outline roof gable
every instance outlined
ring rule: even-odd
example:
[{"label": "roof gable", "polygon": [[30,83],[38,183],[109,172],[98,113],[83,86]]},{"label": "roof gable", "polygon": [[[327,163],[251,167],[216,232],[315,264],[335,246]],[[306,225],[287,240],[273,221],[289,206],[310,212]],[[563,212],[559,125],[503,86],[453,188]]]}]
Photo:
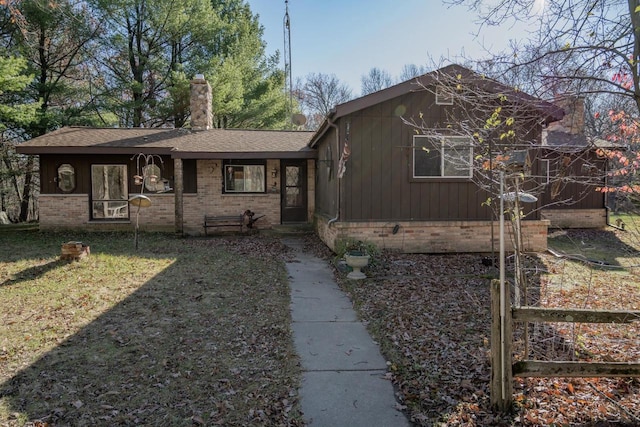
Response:
[{"label": "roof gable", "polygon": [[384,89],[338,105],[330,112],[311,139],[309,146],[313,147],[328,129],[333,121],[339,118],[412,92],[424,91],[427,87],[432,86],[440,81],[454,77],[464,81],[469,82],[488,92],[504,94],[515,102],[527,104],[540,112],[540,116],[547,122],[558,120],[562,117],[563,111],[560,107],[532,96],[485,76],[480,75],[469,69],[457,64],[453,64]]}]

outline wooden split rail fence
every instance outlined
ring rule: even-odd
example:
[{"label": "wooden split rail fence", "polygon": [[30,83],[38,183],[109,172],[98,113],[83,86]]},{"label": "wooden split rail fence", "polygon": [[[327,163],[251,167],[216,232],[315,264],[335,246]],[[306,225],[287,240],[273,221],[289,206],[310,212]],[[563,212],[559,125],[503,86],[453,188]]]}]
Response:
[{"label": "wooden split rail fence", "polygon": [[501,301],[500,282],[494,279],[491,284],[491,311],[492,319],[491,350],[491,403],[497,409],[505,411],[511,407],[513,400],[513,377],[640,377],[640,363],[624,362],[589,362],[524,360],[512,363],[512,347],[513,339],[512,326],[514,321],[523,322],[536,322],[607,323],[629,323],[640,320],[640,311],[614,311],[575,309],[551,309],[535,307],[511,307],[510,292],[503,292],[505,301]]}]

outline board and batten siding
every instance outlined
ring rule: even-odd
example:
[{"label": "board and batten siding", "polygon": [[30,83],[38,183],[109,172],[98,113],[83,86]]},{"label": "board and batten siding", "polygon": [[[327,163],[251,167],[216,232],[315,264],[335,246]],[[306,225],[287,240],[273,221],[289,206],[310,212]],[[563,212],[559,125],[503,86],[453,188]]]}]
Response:
[{"label": "board and batten siding", "polygon": [[[545,150],[542,155],[544,159],[548,159],[550,163],[550,183],[546,186],[542,199],[543,206],[547,206],[551,209],[564,209],[568,210],[579,209],[605,209],[605,194],[596,188],[606,186],[606,174],[605,161],[601,158],[592,149],[587,151],[581,151],[570,153],[564,153],[560,151]],[[570,160],[570,166],[566,175],[573,178],[564,180],[559,188],[559,194],[552,196],[552,184],[558,173],[558,169],[565,156]]]},{"label": "board and batten siding", "polygon": [[[399,115],[403,112],[413,111],[412,117],[418,121],[420,112],[430,126],[439,127],[445,120],[444,107],[435,105],[434,95],[423,91],[405,95],[367,108],[340,118],[337,123],[340,128],[340,142],[342,147],[347,136],[346,131],[349,122],[349,133],[348,138],[351,154],[347,163],[347,171],[340,183],[342,187],[341,221],[450,220],[491,220],[491,210],[482,204],[488,196],[469,179],[412,179],[412,147],[414,128],[404,123]],[[335,133],[327,132],[319,146],[319,153],[323,153],[326,143],[335,144]],[[336,212],[330,209],[330,199],[325,197],[319,201],[319,210],[330,215]],[[319,173],[319,185],[335,187],[335,183],[323,181],[323,176]],[[334,155],[336,166],[340,154]]]},{"label": "board and batten siding", "polygon": [[327,132],[323,140],[318,146],[318,156],[316,176],[315,208],[317,212],[322,214],[329,218],[335,216],[337,212],[337,185],[339,185],[339,181],[337,177],[337,167],[341,152],[336,152],[336,129],[332,127]]},{"label": "board and batten siding", "polygon": [[[571,153],[564,153],[560,151],[547,151],[543,153],[544,158],[549,160],[550,174],[550,183],[546,185],[545,190],[541,198],[541,217],[550,221],[552,227],[559,228],[596,228],[605,227],[608,223],[608,208],[606,200],[606,194],[596,189],[606,185],[606,173],[605,161],[597,156],[593,149],[586,151],[578,151]],[[557,194],[552,193],[553,181],[558,174],[557,169],[566,156],[570,162],[568,174],[575,178],[563,181],[561,185],[555,189]]]}]

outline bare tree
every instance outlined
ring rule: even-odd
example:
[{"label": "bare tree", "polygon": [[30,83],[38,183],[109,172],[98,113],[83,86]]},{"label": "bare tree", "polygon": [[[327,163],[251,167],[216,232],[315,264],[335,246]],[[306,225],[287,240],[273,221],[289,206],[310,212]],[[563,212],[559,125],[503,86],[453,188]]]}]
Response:
[{"label": "bare tree", "polygon": [[[492,209],[496,221],[500,216],[499,199],[503,198],[504,206],[512,225],[511,236],[515,250],[516,272],[523,273],[518,267],[523,247],[521,220],[533,216],[540,210],[575,204],[595,194],[595,190],[605,182],[604,159],[596,157],[593,147],[578,132],[561,130],[552,139],[550,129],[569,128],[569,122],[562,122],[563,110],[554,104],[542,101],[519,90],[462,67],[453,65],[434,72],[422,81],[423,89],[432,92],[442,107],[436,115],[424,110],[417,116],[403,117],[403,121],[416,129],[413,147],[414,170],[421,176],[444,176],[471,179],[486,197],[484,204]],[[515,279],[526,296],[526,277],[522,275]],[[546,144],[540,144],[545,126]],[[527,199],[534,203],[524,205],[520,202]]]},{"label": "bare tree", "polygon": [[[525,21],[536,26],[529,40],[512,45],[508,51],[496,54],[478,68],[490,75],[500,74],[500,79],[540,97],[551,100],[567,94],[579,95],[585,99],[585,133],[590,137],[608,140],[609,149],[597,151],[609,161],[610,175],[605,185],[597,189],[607,193],[608,206],[614,209],[620,205],[634,207],[640,199],[640,183],[635,166],[640,158],[640,146],[635,135],[627,135],[628,129],[638,129],[640,125],[640,35],[640,0],[579,0],[567,2],[535,2],[542,9],[532,10],[532,2],[521,0],[444,0],[450,4],[463,5],[477,12],[481,27]],[[627,164],[628,159],[635,160],[630,163],[635,169],[631,172]]]},{"label": "bare tree", "polygon": [[393,85],[393,79],[390,74],[386,71],[379,68],[375,67],[371,68],[367,75],[363,75],[361,78],[361,92],[362,96],[375,92],[382,90]]},{"label": "bare tree", "polygon": [[419,76],[425,74],[429,71],[425,65],[421,65],[419,66],[415,64],[405,64],[402,69],[399,77],[399,81],[407,81]]},{"label": "bare tree", "polygon": [[528,92],[539,97],[551,98],[571,92],[584,95],[595,94],[609,94],[633,100],[637,114],[640,109],[640,33],[634,30],[640,26],[639,0],[579,0],[568,2],[542,2],[543,9],[532,10],[532,2],[523,0],[445,0],[447,4],[464,5],[478,13],[481,27],[512,23],[516,21],[526,21],[538,28],[530,34],[532,38],[490,59],[493,68],[512,77],[518,76],[519,82],[526,82]]},{"label": "bare tree", "polygon": [[304,82],[298,79],[296,93],[299,103],[307,117],[307,128],[312,129],[316,129],[331,110],[337,105],[343,103],[352,99],[352,91],[347,84],[343,83],[333,74],[312,73],[307,75]]}]

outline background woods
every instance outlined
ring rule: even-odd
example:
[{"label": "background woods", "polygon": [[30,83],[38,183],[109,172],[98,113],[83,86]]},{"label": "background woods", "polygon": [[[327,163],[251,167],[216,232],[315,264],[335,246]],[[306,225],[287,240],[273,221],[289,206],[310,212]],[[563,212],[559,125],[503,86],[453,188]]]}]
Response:
[{"label": "background woods", "polygon": [[38,188],[36,159],[15,155],[13,145],[66,125],[137,127],[183,127],[188,121],[188,81],[197,73],[203,73],[214,87],[215,127],[282,128],[288,126],[287,99],[284,93],[284,72],[278,68],[278,54],[267,57],[258,18],[243,0],[189,0],[178,3],[164,0],[81,1],[3,0],[0,4],[0,43],[2,76],[0,86],[3,107],[0,113],[1,149],[0,174],[1,210],[13,221],[35,220],[37,215],[33,197],[34,189]]},{"label": "background woods", "polygon": [[[0,114],[1,143],[0,180],[0,209],[13,221],[36,219],[38,209],[33,196],[38,185],[35,158],[15,156],[13,145],[66,125],[137,127],[181,127],[189,125],[188,80],[197,73],[203,73],[213,88],[214,127],[223,128],[252,128],[283,129],[291,126],[290,113],[303,112],[307,117],[306,129],[314,130],[329,110],[355,97],[355,92],[336,76],[315,72],[297,80],[292,97],[285,93],[285,76],[278,52],[267,56],[262,25],[245,0],[186,0],[178,3],[167,0],[0,0],[0,45],[4,74],[0,86],[3,108]],[[496,53],[487,47],[486,57],[480,60],[458,58],[454,61],[518,90],[551,102],[567,96],[584,98],[584,133],[591,143],[598,139],[606,141],[637,120],[640,109],[640,34],[634,30],[640,17],[640,5],[637,0],[550,2],[511,0],[448,0],[444,3],[477,11],[479,35],[485,27],[520,21],[531,23],[529,38],[514,42],[509,49]],[[392,76],[385,70],[375,66],[361,76],[361,96],[439,68],[447,59],[434,60],[426,56],[424,65],[406,64],[400,76]],[[505,127],[509,117],[514,117],[514,133],[529,125],[521,112],[507,116],[503,111],[499,127],[489,120],[497,105],[481,101],[483,119],[461,124],[457,131],[484,139],[488,128]],[[627,139],[615,141],[628,152],[636,149]],[[612,120],[609,111],[625,113],[624,120]],[[478,174],[485,175],[491,172],[478,161]],[[513,138],[508,129],[505,138]],[[629,193],[615,192],[619,197]]]}]

